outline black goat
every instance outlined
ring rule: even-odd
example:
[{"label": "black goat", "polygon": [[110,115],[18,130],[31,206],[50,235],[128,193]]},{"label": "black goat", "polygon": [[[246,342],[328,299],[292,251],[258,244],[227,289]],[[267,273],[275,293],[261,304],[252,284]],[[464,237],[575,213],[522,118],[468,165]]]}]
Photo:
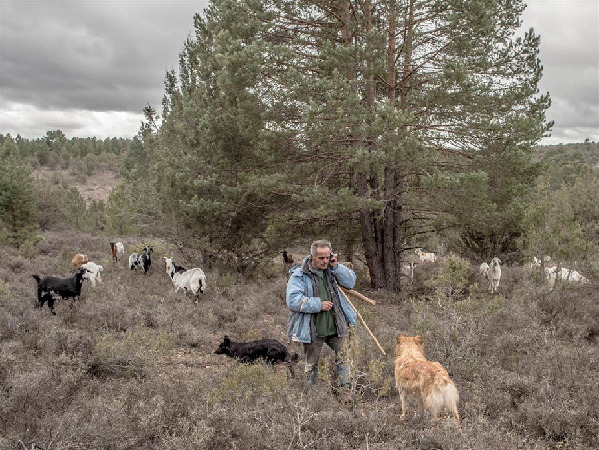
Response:
[{"label": "black goat", "polygon": [[290,372],[293,377],[293,371],[290,363],[298,360],[298,355],[289,353],[286,347],[277,340],[269,339],[264,339],[246,342],[232,342],[228,336],[224,336],[224,340],[214,352],[216,354],[224,354],[230,357],[238,359],[242,362],[250,364],[261,358],[272,365],[281,362],[287,363]]},{"label": "black goat", "polygon": [[144,273],[147,273],[151,265],[151,259],[150,255],[152,251],[153,253],[153,248],[149,246],[145,246],[147,247],[144,247],[144,252],[141,256],[141,260],[144,271]]},{"label": "black goat", "polygon": [[284,263],[287,264],[292,265],[294,262],[292,255],[285,250],[282,251],[283,259]]},{"label": "black goat", "polygon": [[129,258],[129,262],[130,270],[136,270],[136,272],[138,268],[143,268],[145,274],[149,271],[151,264],[151,259],[150,255],[153,250],[153,248],[149,246],[145,246],[142,254],[135,253],[131,254]]},{"label": "black goat", "polygon": [[48,276],[41,278],[36,274],[32,275],[37,283],[37,287],[38,307],[42,308],[47,299],[49,309],[53,315],[56,315],[54,308],[54,300],[53,293],[63,298],[75,298],[80,296],[84,274],[88,272],[86,268],[80,267],[72,277],[66,278],[60,278],[52,276]]}]

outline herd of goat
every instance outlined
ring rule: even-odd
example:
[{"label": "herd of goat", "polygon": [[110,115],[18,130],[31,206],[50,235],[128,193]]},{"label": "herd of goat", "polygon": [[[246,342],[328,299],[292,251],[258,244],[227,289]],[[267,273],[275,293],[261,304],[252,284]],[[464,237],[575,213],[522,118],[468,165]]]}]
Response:
[{"label": "herd of goat", "polygon": [[[550,287],[553,288],[557,280],[573,283],[580,283],[585,284],[590,283],[588,279],[575,270],[556,266],[547,266],[551,261],[551,257],[545,256],[542,263],[540,258],[533,257],[529,267],[534,270],[539,269],[544,266],[545,277]],[[502,274],[501,269],[501,260],[497,257],[493,257],[490,263],[484,262],[479,265],[479,274],[489,282],[489,291],[497,294]],[[440,258],[434,253],[429,253],[425,252],[420,248],[416,248],[415,251],[420,263],[435,262]],[[415,262],[412,261],[401,266],[401,274],[413,280]]]},{"label": "herd of goat", "polygon": [[[72,260],[72,265],[78,269],[73,276],[66,278],[47,276],[42,278],[36,274],[32,276],[37,281],[37,292],[38,306],[42,307],[47,302],[50,310],[54,315],[54,301],[56,296],[65,299],[70,298],[74,300],[80,296],[83,281],[88,279],[94,288],[97,282],[102,282],[102,276],[103,266],[89,260],[88,256],[83,254],[76,254]],[[206,276],[202,269],[198,268],[187,269],[177,265],[172,258],[162,257],[165,264],[165,269],[177,291],[191,292],[195,297],[195,303],[198,304],[199,294],[204,293],[206,286]],[[541,259],[534,257],[529,265],[531,269],[539,269],[543,267],[548,284],[553,288],[557,280],[575,283],[589,283],[588,279],[575,270],[553,266],[549,266],[551,259],[548,255]],[[483,262],[479,268],[479,275],[489,281],[489,291],[497,294],[501,277],[501,260],[495,256],[489,263]],[[151,256],[154,249],[150,246],[145,246],[141,253],[131,253],[128,259],[129,270],[142,270],[147,275],[152,263]],[[415,250],[420,263],[434,263],[440,258],[434,253],[424,252],[420,247]],[[118,262],[119,257],[124,255],[124,245],[120,242],[110,242],[110,248],[113,261]],[[412,280],[414,276],[414,267],[418,262],[412,261],[401,266],[401,274],[408,277]],[[284,250],[283,255],[283,260],[286,266],[293,264],[293,257]]]},{"label": "herd of goat", "polygon": [[[55,316],[54,305],[55,297],[66,299],[70,298],[74,300],[80,296],[83,280],[89,280],[94,288],[97,282],[102,282],[103,266],[89,260],[87,255],[78,253],[73,257],[72,262],[73,267],[77,268],[76,272],[72,277],[62,278],[51,276],[40,277],[36,274],[32,275],[37,283],[37,291],[38,307],[42,308],[46,301],[51,312]],[[206,277],[201,268],[186,269],[181,266],[177,266],[172,258],[162,257],[165,263],[166,273],[170,276],[177,292],[181,289],[186,292],[191,292],[195,297],[195,302],[197,305],[199,294],[206,290]],[[143,270],[146,275],[151,265],[151,254],[154,249],[150,246],[145,246],[141,254],[133,253],[129,256],[129,270]],[[124,255],[124,245],[120,242],[110,242],[112,259],[117,263],[119,256]]]}]

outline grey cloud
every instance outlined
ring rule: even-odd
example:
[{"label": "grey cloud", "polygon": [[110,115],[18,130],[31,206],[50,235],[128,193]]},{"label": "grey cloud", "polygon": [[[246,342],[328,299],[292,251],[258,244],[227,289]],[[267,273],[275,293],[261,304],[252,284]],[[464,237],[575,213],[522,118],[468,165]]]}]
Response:
[{"label": "grey cloud", "polygon": [[[149,103],[159,110],[164,90],[163,85],[165,71],[178,68],[178,56],[187,37],[193,30],[193,15],[207,6],[208,1],[169,0],[159,1],[130,0],[126,1],[94,0],[12,1],[0,0],[0,133],[19,132],[26,137],[42,136],[49,129],[71,130],[81,136],[97,133],[132,136],[138,131],[142,108]],[[545,70],[539,87],[541,93],[550,92],[553,103],[546,117],[556,122],[552,137],[542,142],[579,142],[587,138],[599,141],[599,10],[599,2],[551,2],[551,8],[544,1],[530,0],[523,22],[523,29],[533,28],[541,37],[540,57]],[[119,111],[126,115],[114,116],[113,111]]]},{"label": "grey cloud", "polygon": [[[159,106],[163,92],[163,79],[166,70],[177,68],[178,54],[193,25],[193,15],[205,2],[174,2],[155,3],[129,2],[125,3],[107,2],[3,2],[1,24],[1,51],[2,61],[0,95],[1,102],[28,103],[43,109],[60,108],[73,108],[103,111],[121,111],[140,112],[147,103]],[[31,24],[26,31],[17,24]]]}]

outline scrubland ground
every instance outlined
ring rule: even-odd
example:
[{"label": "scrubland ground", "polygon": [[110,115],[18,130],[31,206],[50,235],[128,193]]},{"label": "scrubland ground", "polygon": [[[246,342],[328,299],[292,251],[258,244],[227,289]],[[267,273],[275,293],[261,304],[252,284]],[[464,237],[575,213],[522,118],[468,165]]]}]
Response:
[{"label": "scrubland ground", "polygon": [[[438,263],[418,266],[414,281],[401,296],[367,289],[362,275],[358,289],[377,301],[376,307],[353,301],[388,355],[383,358],[361,324],[352,336],[346,357],[352,364],[352,403],[341,403],[334,391],[332,351],[323,353],[320,384],[309,390],[304,385],[301,362],[295,365],[292,378],[285,367],[247,366],[213,352],[226,334],[236,341],[271,337],[286,343],[285,268],[269,260],[245,277],[222,268],[205,268],[209,287],[196,306],[191,297],[176,293],[159,257],[173,255],[178,263],[190,268],[200,261],[192,255],[182,255],[166,242],[148,237],[125,238],[126,257],[112,263],[108,243],[112,236],[48,232],[37,246],[0,249],[0,429],[0,449],[296,449],[591,449],[599,442],[599,300],[596,282],[583,286],[559,286],[552,292],[522,267],[504,267],[498,296],[487,294],[486,285],[471,269],[466,293],[460,296],[442,295],[424,282],[438,271]],[[414,400],[407,420],[399,421],[400,409],[392,375],[396,332],[424,335],[427,358],[441,362],[448,370],[460,392],[461,430],[448,418],[432,423]],[[56,316],[36,307],[34,274],[71,276],[70,259],[79,251],[104,266],[103,281],[94,288],[85,282],[80,301],[57,301]],[[155,248],[150,272],[146,275],[128,270],[126,256],[149,243]],[[301,353],[301,347],[290,343],[290,351]]]},{"label": "scrubland ground", "polygon": [[117,184],[118,176],[114,171],[108,170],[97,171],[89,175],[82,176],[70,170],[49,169],[44,167],[39,167],[34,173],[36,179],[41,180],[63,179],[68,185],[76,188],[89,206],[92,200],[101,201],[106,204],[110,193],[113,187]]}]

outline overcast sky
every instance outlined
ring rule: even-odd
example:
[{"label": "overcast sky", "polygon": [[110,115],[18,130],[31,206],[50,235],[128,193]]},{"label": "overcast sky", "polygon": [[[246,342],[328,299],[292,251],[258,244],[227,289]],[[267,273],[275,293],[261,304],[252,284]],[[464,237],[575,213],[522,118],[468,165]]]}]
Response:
[{"label": "overcast sky", "polygon": [[[43,137],[48,130],[61,129],[68,137],[132,137],[137,134],[142,118],[142,110],[148,103],[160,112],[165,71],[178,68],[178,56],[188,35],[192,33],[194,13],[202,11],[209,1],[155,0],[0,0],[0,134],[20,135],[30,139]],[[529,0],[522,28],[533,28],[541,37],[541,58],[544,69],[544,77],[540,85],[540,92],[549,92],[553,101],[547,117],[556,123],[551,137],[543,139],[542,144],[581,142],[587,138],[599,142],[599,0]]]}]

